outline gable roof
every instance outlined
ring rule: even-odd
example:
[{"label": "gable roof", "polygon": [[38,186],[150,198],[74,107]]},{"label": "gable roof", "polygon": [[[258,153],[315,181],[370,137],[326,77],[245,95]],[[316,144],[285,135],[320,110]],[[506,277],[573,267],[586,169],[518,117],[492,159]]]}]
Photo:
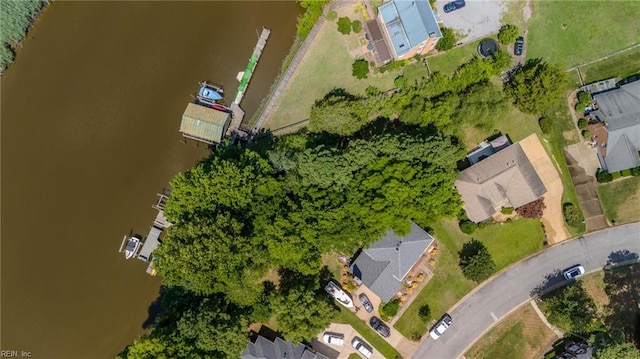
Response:
[{"label": "gable roof", "polygon": [[356,276],[372,291],[380,297],[382,301],[388,302],[396,293],[404,278],[415,264],[420,257],[434,240],[432,236],[414,223],[410,223],[410,231],[406,236],[400,237],[392,230],[388,231],[382,238],[365,249],[352,261],[349,271]]},{"label": "gable roof", "polygon": [[243,359],[305,359],[328,359],[327,357],[319,353],[313,353],[308,348],[301,344],[293,345],[294,344],[277,337],[273,342],[259,335],[254,343],[249,343],[246,348],[241,354],[240,358]]},{"label": "gable roof", "polygon": [[464,202],[463,206],[469,219],[475,222],[481,222],[491,217],[495,212],[503,207],[512,207],[516,208],[540,198],[546,192],[546,188],[519,144],[514,144],[462,171],[455,184]]},{"label": "gable roof", "polygon": [[392,46],[397,58],[408,52],[414,47],[427,40],[432,35],[441,38],[442,34],[438,25],[437,20],[429,4],[428,0],[392,0],[382,5],[378,8],[380,16],[385,27],[392,44]]},{"label": "gable roof", "polygon": [[197,140],[211,144],[216,143],[221,143],[223,138],[230,123],[230,117],[228,113],[199,105],[193,103],[189,103],[183,114],[179,131],[186,137],[192,138]]},{"label": "gable roof", "polygon": [[635,81],[620,86],[612,90],[592,95],[598,106],[598,111],[594,111],[594,115],[606,123],[605,127],[608,132],[608,135],[604,159],[608,172],[615,172],[640,166],[640,132],[640,81]]}]

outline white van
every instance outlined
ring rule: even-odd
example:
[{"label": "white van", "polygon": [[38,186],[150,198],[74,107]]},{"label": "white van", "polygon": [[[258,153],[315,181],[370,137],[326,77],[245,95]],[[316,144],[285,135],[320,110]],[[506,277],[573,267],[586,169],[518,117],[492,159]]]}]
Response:
[{"label": "white van", "polygon": [[367,358],[371,358],[372,354],[372,349],[370,345],[365,342],[360,338],[356,336],[352,341],[352,345],[355,350],[356,348],[356,350]]}]

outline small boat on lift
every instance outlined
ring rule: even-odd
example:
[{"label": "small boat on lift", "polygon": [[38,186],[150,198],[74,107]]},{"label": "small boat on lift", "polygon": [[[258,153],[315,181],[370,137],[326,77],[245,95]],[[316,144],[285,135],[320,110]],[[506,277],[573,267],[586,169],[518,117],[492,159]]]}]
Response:
[{"label": "small boat on lift", "polygon": [[139,248],[140,248],[141,243],[141,239],[139,236],[135,235],[127,238],[125,235],[126,242],[125,251],[124,249],[125,254],[125,258],[128,259],[132,258],[137,253]]},{"label": "small boat on lift", "polygon": [[333,282],[329,282],[325,287],[325,291],[328,293],[336,300],[342,305],[348,308],[350,308],[354,306],[353,300],[351,298],[340,286]]},{"label": "small boat on lift", "polygon": [[200,88],[197,96],[199,100],[208,103],[215,103],[215,101],[223,99],[224,92],[223,88],[220,86],[205,82],[200,83]]}]

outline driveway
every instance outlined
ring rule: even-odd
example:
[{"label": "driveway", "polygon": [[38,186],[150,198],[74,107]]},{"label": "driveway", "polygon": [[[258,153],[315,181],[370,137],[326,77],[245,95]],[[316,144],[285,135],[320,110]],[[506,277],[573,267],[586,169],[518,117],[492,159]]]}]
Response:
[{"label": "driveway", "polygon": [[582,264],[588,272],[599,270],[608,262],[610,254],[617,263],[629,259],[630,255],[621,255],[620,251],[628,250],[637,256],[640,252],[640,222],[636,223],[614,227],[560,243],[510,267],[479,287],[460,301],[449,312],[454,320],[453,324],[441,338],[433,341],[427,334],[414,355],[414,359],[433,358],[451,359],[460,357],[470,346],[503,317],[531,299],[531,291],[547,281],[552,285],[565,284],[558,271],[578,263]]},{"label": "driveway", "polygon": [[[358,309],[356,313],[357,316],[368,324],[371,317],[375,316],[379,317],[378,309],[381,302],[380,298],[364,285],[361,285],[353,294],[354,303]],[[384,339],[399,352],[405,358],[409,358],[413,354],[417,347],[418,343],[410,341],[402,335],[393,327],[391,323],[385,323],[391,328],[391,334],[389,338]],[[374,310],[369,314],[362,306],[357,296],[361,293],[365,293],[373,305]]]},{"label": "driveway", "polygon": [[443,26],[453,29],[461,35],[460,43],[467,43],[487,36],[491,34],[497,33],[501,26],[501,19],[506,5],[503,1],[497,0],[466,0],[466,6],[460,9],[448,13],[444,13],[443,6],[450,1],[441,0],[437,0],[435,4],[438,20],[442,22]]},{"label": "driveway", "polygon": [[523,150],[531,162],[537,173],[540,177],[548,192],[544,196],[544,202],[546,207],[543,212],[542,221],[544,225],[545,233],[549,244],[553,244],[558,243],[570,237],[570,235],[565,226],[564,218],[562,210],[562,196],[564,188],[558,172],[541,143],[537,135],[533,134],[519,142]]},{"label": "driveway", "polygon": [[589,148],[583,143],[578,143],[564,148],[564,153],[568,166],[585,219],[587,232],[593,231],[606,228],[608,224],[602,209],[600,201],[597,195],[595,173],[599,165],[594,149]]}]

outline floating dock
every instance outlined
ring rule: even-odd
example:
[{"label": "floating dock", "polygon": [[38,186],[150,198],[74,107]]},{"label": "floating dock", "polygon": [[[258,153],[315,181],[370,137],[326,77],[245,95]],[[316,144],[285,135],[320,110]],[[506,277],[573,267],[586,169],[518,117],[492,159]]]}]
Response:
[{"label": "floating dock", "polygon": [[244,72],[240,72],[237,77],[240,83],[230,107],[233,112],[231,125],[227,134],[230,135],[235,130],[239,128],[246,113],[240,108],[240,104],[248,87],[251,78],[257,66],[260,57],[265,47],[270,34],[270,30],[266,28],[263,28],[257,43],[249,60],[249,62]]}]

